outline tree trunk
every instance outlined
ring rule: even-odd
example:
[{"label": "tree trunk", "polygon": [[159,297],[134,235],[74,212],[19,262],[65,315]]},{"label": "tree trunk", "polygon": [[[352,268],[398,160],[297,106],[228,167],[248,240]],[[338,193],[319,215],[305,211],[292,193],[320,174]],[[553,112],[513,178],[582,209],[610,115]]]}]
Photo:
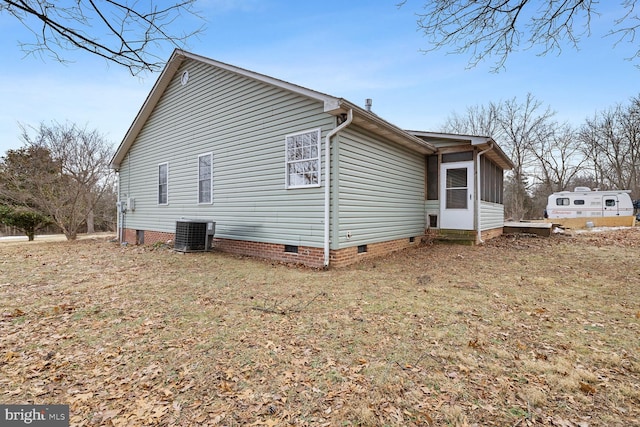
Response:
[{"label": "tree trunk", "polygon": [[61,227],[63,232],[65,236],[68,241],[75,241],[77,238],[77,229],[76,225],[71,227]]},{"label": "tree trunk", "polygon": [[87,230],[87,234],[91,234],[95,233],[94,218],[94,211],[92,208],[87,215],[86,222]]}]

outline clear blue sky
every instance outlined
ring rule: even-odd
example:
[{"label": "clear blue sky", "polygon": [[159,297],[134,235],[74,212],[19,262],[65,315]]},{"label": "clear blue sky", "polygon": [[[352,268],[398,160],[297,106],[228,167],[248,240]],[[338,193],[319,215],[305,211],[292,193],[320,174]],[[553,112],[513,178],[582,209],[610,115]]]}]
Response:
[{"label": "clear blue sky", "polygon": [[[523,100],[528,92],[557,112],[556,119],[577,126],[595,113],[640,94],[640,69],[625,59],[635,52],[634,46],[621,45],[613,49],[614,39],[603,38],[620,2],[605,2],[610,9],[592,23],[592,36],[582,42],[580,52],[566,46],[560,55],[537,56],[537,49],[516,53],[509,58],[504,71],[491,73],[492,61],[467,70],[468,57],[440,52],[424,54],[420,50],[428,47],[427,41],[417,30],[415,13],[421,9],[422,0],[410,0],[401,8],[395,7],[399,0],[353,1],[314,0],[304,1],[270,0],[203,0],[196,6],[207,20],[205,32],[190,42],[186,50],[291,82],[363,105],[365,98],[373,98],[373,110],[388,121],[407,129],[437,131],[452,112],[463,113],[468,106],[514,98]],[[156,79],[157,73],[134,77],[125,69],[88,54],[67,53],[74,62],[64,65],[47,58],[28,56],[18,47],[18,39],[27,42],[33,40],[17,20],[5,14],[0,16],[0,154],[22,145],[18,123],[35,126],[42,121],[70,122],[100,131],[115,145],[119,144]],[[168,47],[159,54],[168,59],[173,48]]]}]

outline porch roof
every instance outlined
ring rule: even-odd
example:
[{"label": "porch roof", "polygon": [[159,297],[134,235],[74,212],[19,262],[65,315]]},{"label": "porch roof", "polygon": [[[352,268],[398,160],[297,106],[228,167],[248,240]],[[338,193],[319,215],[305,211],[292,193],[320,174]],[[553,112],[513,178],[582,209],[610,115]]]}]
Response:
[{"label": "porch roof", "polygon": [[438,148],[444,145],[451,145],[451,143],[458,143],[462,145],[468,144],[482,151],[491,148],[485,155],[504,170],[509,170],[513,169],[514,165],[510,158],[506,155],[502,149],[493,138],[486,136],[479,136],[458,134],[418,131],[409,130],[408,132]]}]

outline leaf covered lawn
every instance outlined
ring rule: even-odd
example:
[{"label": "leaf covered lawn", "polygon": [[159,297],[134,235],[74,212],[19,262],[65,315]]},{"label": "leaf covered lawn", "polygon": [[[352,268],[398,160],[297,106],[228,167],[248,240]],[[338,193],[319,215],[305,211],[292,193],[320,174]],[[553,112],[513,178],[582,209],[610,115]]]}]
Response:
[{"label": "leaf covered lawn", "polygon": [[295,426],[441,426],[621,426],[640,424],[640,228],[546,238],[503,236],[476,247],[435,244],[339,269],[320,271],[220,253],[179,254],[160,247],[123,247],[106,240],[83,240],[79,242],[0,244],[0,404],[69,404],[72,426],[214,425]]}]

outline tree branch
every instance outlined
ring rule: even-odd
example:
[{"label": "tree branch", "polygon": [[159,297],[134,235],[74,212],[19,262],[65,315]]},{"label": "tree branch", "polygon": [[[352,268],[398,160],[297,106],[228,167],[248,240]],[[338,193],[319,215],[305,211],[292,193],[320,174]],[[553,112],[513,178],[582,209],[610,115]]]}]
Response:
[{"label": "tree branch", "polygon": [[[170,30],[174,23],[185,14],[201,19],[194,9],[195,0],[185,0],[159,9],[153,2],[141,2],[133,0],[120,2],[111,0],[107,0],[100,4],[92,0],[76,0],[72,6],[61,3],[52,3],[42,0],[3,0],[0,4],[0,12],[6,11],[17,19],[35,35],[35,44],[19,43],[23,50],[29,54],[48,51],[56,61],[67,62],[62,56],[61,50],[78,50],[88,52],[125,67],[134,75],[144,71],[158,71],[164,64],[164,59],[160,55],[160,49],[165,43],[172,47],[183,47],[188,39],[202,31],[202,26],[188,33],[173,34]],[[33,30],[33,21],[39,24],[38,31]]]},{"label": "tree branch", "polygon": [[[541,55],[561,50],[565,40],[577,50],[581,37],[590,35],[591,17],[598,14],[594,7],[599,2],[592,0],[426,0],[423,12],[417,14],[417,25],[427,39],[430,46],[423,51],[428,52],[448,48],[450,53],[469,54],[469,66],[473,67],[491,56],[496,58],[492,71],[503,69],[510,54],[521,49],[530,49],[536,46],[542,46]],[[625,21],[636,20],[635,25],[630,25],[612,32],[625,40],[634,40],[636,29],[640,28],[639,18],[629,12],[614,24],[617,27]],[[623,9],[633,10],[637,0],[625,0],[622,5]],[[407,2],[401,2],[398,7],[405,7]],[[640,58],[640,49],[636,55]]]}]

